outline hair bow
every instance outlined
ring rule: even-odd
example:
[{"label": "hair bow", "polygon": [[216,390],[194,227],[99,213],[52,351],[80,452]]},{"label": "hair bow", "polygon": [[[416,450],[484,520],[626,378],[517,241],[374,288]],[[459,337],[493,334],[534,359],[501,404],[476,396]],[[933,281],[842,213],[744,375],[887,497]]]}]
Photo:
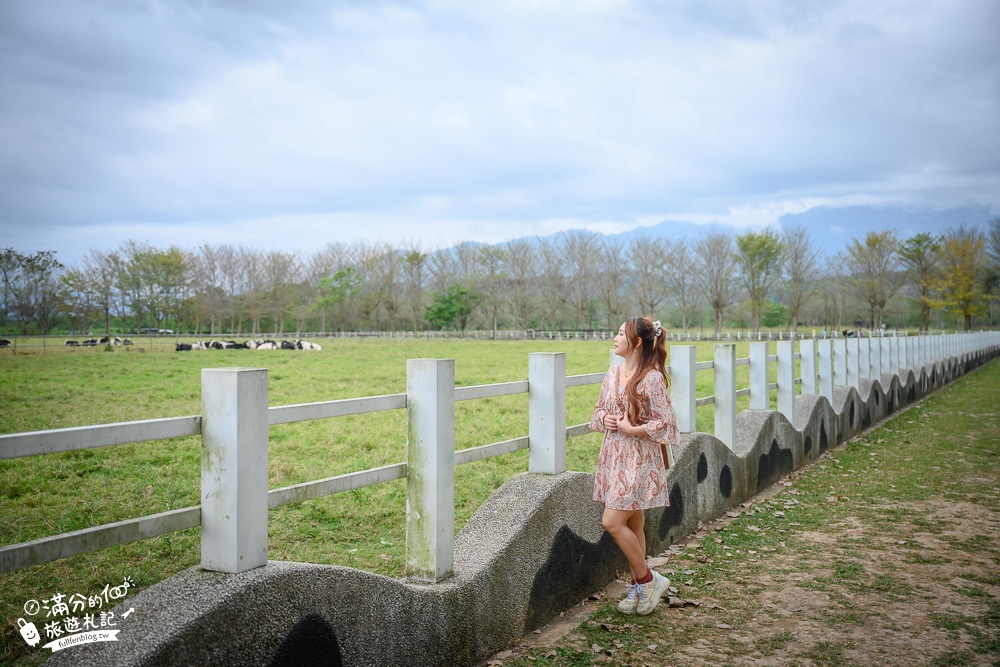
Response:
[{"label": "hair bow", "polygon": [[658,320],[653,321],[653,328],[654,338],[658,338],[662,333],[662,329],[661,322]]}]

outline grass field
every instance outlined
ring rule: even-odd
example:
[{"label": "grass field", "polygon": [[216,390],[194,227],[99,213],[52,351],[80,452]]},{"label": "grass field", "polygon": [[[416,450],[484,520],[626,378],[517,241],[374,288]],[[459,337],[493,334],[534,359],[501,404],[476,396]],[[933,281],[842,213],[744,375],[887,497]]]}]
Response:
[{"label": "grass field", "polygon": [[[601,372],[608,368],[610,344],[606,341],[329,340],[321,352],[236,350],[184,352],[94,348],[0,351],[0,433],[7,433],[196,414],[200,411],[200,369],[207,367],[268,367],[271,406],[404,392],[407,358],[455,358],[457,386],[526,380],[529,352],[566,352],[568,375]],[[0,544],[7,545],[97,525],[199,504],[200,439],[176,439],[0,461]],[[391,576],[403,574],[405,538],[405,479],[281,508],[269,514],[269,558],[344,565]],[[0,661],[11,658],[26,645],[11,631],[25,601],[63,593],[91,593],[129,577],[141,589],[199,562],[199,533],[192,529],[0,575],[0,605],[4,620]],[[405,412],[396,411],[270,427],[269,441],[269,488],[275,488],[405,460]],[[456,449],[463,449],[528,434],[526,395],[460,402],[456,406]],[[526,451],[464,465],[456,470],[456,533],[493,490],[528,467]],[[600,387],[593,385],[567,390],[567,425],[588,422]],[[567,458],[570,469],[592,471],[600,445],[598,434],[570,439]],[[710,405],[698,411],[698,430],[711,431],[713,416]],[[699,373],[699,396],[712,394],[712,374]],[[698,360],[711,360],[713,343],[698,344]],[[748,368],[740,367],[737,385],[747,386]],[[737,357],[748,356],[746,342],[737,345]]]}]

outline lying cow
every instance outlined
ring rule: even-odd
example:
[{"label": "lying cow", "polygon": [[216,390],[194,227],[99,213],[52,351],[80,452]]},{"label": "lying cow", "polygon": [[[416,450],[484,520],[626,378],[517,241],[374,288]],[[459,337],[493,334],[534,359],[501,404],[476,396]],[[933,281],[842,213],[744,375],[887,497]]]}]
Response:
[{"label": "lying cow", "polygon": [[5,339],[0,339],[0,348],[6,348],[12,346],[12,342],[8,339],[3,338]]},{"label": "lying cow", "polygon": [[177,343],[175,346],[175,351],[192,351],[192,345],[187,343]]}]

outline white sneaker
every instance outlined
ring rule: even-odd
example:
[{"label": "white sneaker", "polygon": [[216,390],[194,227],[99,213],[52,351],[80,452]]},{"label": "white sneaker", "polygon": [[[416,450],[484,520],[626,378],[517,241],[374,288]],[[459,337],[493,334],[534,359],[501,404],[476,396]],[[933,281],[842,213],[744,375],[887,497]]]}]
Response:
[{"label": "white sneaker", "polygon": [[628,595],[619,602],[617,609],[622,613],[630,615],[635,613],[638,602],[639,590],[643,585],[633,583],[629,585]]},{"label": "white sneaker", "polygon": [[636,607],[636,612],[640,615],[646,615],[652,612],[659,603],[661,597],[667,590],[670,584],[669,579],[654,571],[653,574],[653,579],[645,584],[640,584],[638,592],[638,601]]}]

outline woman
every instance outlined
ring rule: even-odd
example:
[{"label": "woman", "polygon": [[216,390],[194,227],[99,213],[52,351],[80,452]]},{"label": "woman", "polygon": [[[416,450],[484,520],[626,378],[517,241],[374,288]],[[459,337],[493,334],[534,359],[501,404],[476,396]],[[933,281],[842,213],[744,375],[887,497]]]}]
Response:
[{"label": "woman", "polygon": [[667,392],[666,347],[660,322],[643,317],[632,317],[622,325],[614,340],[614,353],[625,359],[624,364],[613,367],[606,374],[590,427],[605,434],[598,460],[593,498],[605,505],[602,524],[622,551],[630,567],[631,583],[628,594],[617,606],[625,614],[650,614],[671,582],[647,567],[643,509],[668,506],[666,447],[679,445],[679,436],[673,409]]}]

